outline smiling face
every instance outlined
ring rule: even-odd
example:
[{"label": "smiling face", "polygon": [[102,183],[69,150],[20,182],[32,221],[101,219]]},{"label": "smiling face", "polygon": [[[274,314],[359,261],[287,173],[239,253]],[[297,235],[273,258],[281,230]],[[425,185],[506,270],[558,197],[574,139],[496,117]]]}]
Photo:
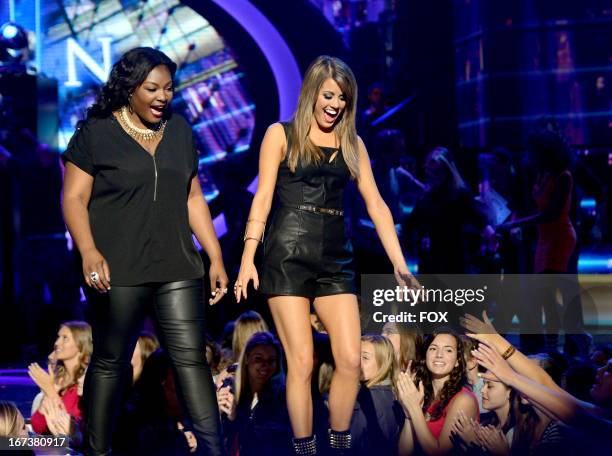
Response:
[{"label": "smiling face", "polygon": [[79,355],[79,350],[74,338],[71,330],[65,326],[62,326],[59,331],[54,346],[55,357],[57,361],[65,361],[77,359]]},{"label": "smiling face", "polygon": [[457,341],[451,334],[439,334],[433,339],[426,352],[426,364],[428,369],[431,373],[433,378],[442,378],[448,376],[458,364],[457,351]]},{"label": "smiling face", "polygon": [[164,110],[167,109],[173,97],[173,86],[171,73],[165,65],[158,65],[149,73],[142,84],[135,89],[130,98],[129,103],[133,112],[131,119],[137,126],[141,125],[143,128],[147,124],[155,124],[161,121],[164,114]]},{"label": "smiling face", "polygon": [[316,124],[321,131],[330,131],[341,116],[346,106],[346,97],[343,93],[337,82],[330,77],[324,81],[319,90],[314,108],[313,117],[313,128]]},{"label": "smiling face", "polygon": [[375,355],[375,349],[374,345],[370,342],[362,341],[361,346],[361,376],[360,381],[366,382],[370,380],[375,377],[379,369],[378,363],[377,363]]},{"label": "smiling face", "polygon": [[247,360],[248,375],[251,382],[261,385],[265,384],[276,372],[278,362],[276,349],[272,346],[268,345],[260,345],[253,348],[250,353]]}]

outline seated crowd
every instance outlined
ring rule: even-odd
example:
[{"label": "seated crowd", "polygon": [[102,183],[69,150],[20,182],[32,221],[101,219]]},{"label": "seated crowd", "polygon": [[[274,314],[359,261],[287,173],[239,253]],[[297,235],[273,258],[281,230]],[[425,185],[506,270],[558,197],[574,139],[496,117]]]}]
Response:
[{"label": "seated crowd", "polygon": [[[361,350],[361,383],[351,425],[352,455],[471,454],[520,455],[568,454],[579,450],[582,454],[604,454],[612,448],[608,432],[612,431],[612,360],[608,345],[593,348],[590,359],[569,359],[556,352],[526,356],[495,331],[485,311],[481,318],[466,314],[461,320],[465,335],[443,327],[423,336],[416,328],[387,323],[380,334],[363,334]],[[225,348],[209,337],[205,355],[214,376],[226,450],[230,456],[292,454],[290,422],[286,406],[283,349],[260,314],[249,310],[237,319],[230,334],[225,334]],[[142,332],[132,356],[133,375],[130,383],[125,385],[124,405],[115,424],[114,455],[163,455],[196,453],[198,444],[182,407],[169,358],[164,352],[154,334]],[[34,363],[27,370],[41,391],[33,401],[31,416],[27,422],[14,404],[0,401],[0,436],[22,437],[35,434],[67,437],[77,452],[82,442],[82,416],[80,403],[83,380],[92,348],[91,328],[86,322],[72,321],[61,324],[46,370]],[[315,431],[327,429],[327,396],[333,364],[329,355],[329,341],[318,319],[312,318],[316,350],[313,389]]]}]

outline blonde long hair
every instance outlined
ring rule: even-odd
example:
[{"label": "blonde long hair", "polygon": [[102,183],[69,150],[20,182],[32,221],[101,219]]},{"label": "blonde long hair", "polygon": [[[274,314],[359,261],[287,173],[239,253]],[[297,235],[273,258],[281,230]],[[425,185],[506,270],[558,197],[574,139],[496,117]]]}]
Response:
[{"label": "blonde long hair", "polygon": [[155,334],[148,331],[141,331],[138,338],[137,343],[139,344],[141,352],[141,358],[142,364],[144,367],[144,364],[151,354],[161,347],[158,339]]},{"label": "blonde long hair", "polygon": [[252,335],[258,332],[264,332],[269,330],[268,326],[262,316],[258,312],[250,310],[243,313],[238,317],[236,321],[232,338],[232,348],[234,359],[238,359],[246,343]]},{"label": "blonde long hair", "polygon": [[387,338],[381,335],[372,335],[363,335],[360,341],[371,343],[374,348],[374,355],[378,369],[375,375],[370,379],[365,382],[365,386],[369,388],[375,386],[381,382],[390,381],[393,387],[398,366],[393,346]]},{"label": "blonde long hair", "polygon": [[320,163],[324,157],[321,151],[309,138],[309,134],[315,105],[322,85],[329,78],[333,79],[339,86],[346,100],[345,108],[334,126],[334,130],[339,140],[342,155],[353,177],[359,177],[359,156],[358,139],[355,124],[357,96],[357,85],[355,77],[348,65],[338,58],[325,55],[321,55],[313,62],[306,71],[299,96],[298,105],[292,119],[292,127],[289,133],[289,140],[290,146],[287,152],[287,165],[294,172],[299,164],[304,165]]},{"label": "blonde long hair", "polygon": [[0,437],[19,437],[25,425],[25,421],[23,416],[13,402],[4,401],[0,401]]},{"label": "blonde long hair", "polygon": [[90,360],[93,349],[92,334],[91,326],[87,323],[83,321],[69,321],[61,324],[60,327],[65,327],[69,329],[73,337],[79,353],[78,360],[79,362],[74,372],[70,373],[62,362],[58,362],[55,368],[55,375],[56,381],[60,382],[66,378],[70,378],[72,374],[71,382],[61,387],[60,395],[71,386],[77,384],[79,379],[84,375]]},{"label": "blonde long hair", "polygon": [[240,354],[235,379],[235,395],[236,403],[239,404],[241,399],[249,398],[251,394],[247,363],[249,356],[254,349],[259,346],[269,346],[275,348],[277,359],[275,371],[270,379],[282,373],[282,349],[280,343],[273,334],[267,331],[262,331],[254,334],[249,338],[244,348]]}]

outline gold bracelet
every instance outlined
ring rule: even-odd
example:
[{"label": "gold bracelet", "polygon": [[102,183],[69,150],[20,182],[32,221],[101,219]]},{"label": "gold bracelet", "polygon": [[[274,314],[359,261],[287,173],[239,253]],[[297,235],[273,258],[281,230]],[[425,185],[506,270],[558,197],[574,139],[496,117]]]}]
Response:
[{"label": "gold bracelet", "polygon": [[516,351],[516,349],[511,343],[509,346],[502,355],[502,357],[505,361],[506,360],[512,356]]},{"label": "gold bracelet", "polygon": [[[254,219],[248,219],[245,228],[245,233],[243,238],[243,242],[244,242],[249,239],[253,239],[258,241],[259,243],[263,243],[266,224],[264,221],[262,221]],[[248,235],[247,232],[248,228],[248,224],[251,222],[257,222],[263,224],[263,230],[260,238],[259,239]]]},{"label": "gold bracelet", "polygon": [[260,243],[263,243],[264,237],[264,233],[265,231],[260,234],[262,235],[258,238],[255,237],[248,234],[247,232],[247,228],[245,228],[245,232],[243,238],[243,242],[244,242],[248,239],[252,239],[256,240]]}]

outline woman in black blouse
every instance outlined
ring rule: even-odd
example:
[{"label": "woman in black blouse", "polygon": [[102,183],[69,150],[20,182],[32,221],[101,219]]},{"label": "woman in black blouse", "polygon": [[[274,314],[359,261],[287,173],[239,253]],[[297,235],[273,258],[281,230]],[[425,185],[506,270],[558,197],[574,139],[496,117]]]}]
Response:
[{"label": "woman in black blouse", "polygon": [[83,272],[93,313],[94,350],[86,378],[84,392],[87,454],[109,454],[113,423],[121,397],[121,388],[130,372],[130,360],[148,308],[152,305],[162,334],[162,339],[175,367],[185,409],[190,417],[200,448],[204,447],[208,454],[220,455],[219,417],[211,374],[204,357],[205,311],[202,286],[203,266],[191,236],[192,231],[210,258],[211,304],[215,304],[227,291],[227,279],[219,245],[197,176],[198,156],[193,144],[191,129],[183,118],[169,111],[173,91],[172,80],[177,66],[164,53],[150,48],[137,48],[127,52],[113,67],[109,79],[72,138],[63,157],[66,164],[63,198],[63,210],[66,223],[82,257]]}]

